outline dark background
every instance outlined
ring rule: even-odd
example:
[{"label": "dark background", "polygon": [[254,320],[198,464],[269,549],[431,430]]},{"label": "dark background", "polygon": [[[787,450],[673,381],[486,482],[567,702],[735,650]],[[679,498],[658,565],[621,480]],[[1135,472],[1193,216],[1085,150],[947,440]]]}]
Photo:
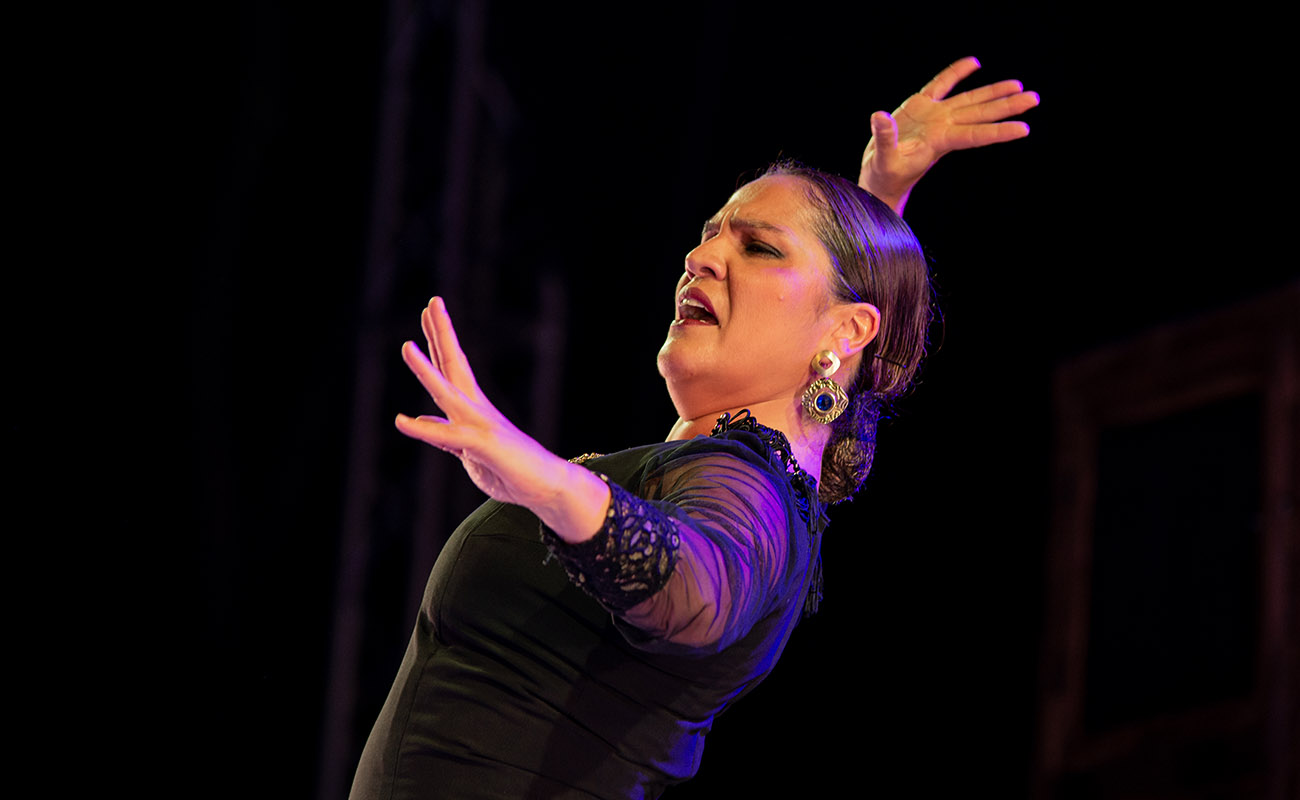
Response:
[{"label": "dark background", "polygon": [[[476,109],[495,126],[466,204],[497,196],[499,214],[468,208],[475,271],[491,273],[451,312],[490,397],[527,428],[529,352],[517,321],[535,318],[541,285],[561,285],[565,304],[561,409],[543,442],[565,455],[661,440],[675,417],[654,367],[682,257],[742,176],[783,155],[854,177],[872,110],[891,109],[953,59],[973,53],[986,65],[964,87],[1015,76],[1043,96],[1027,140],[946,158],[923,180],[906,213],[930,258],[943,314],[919,388],[881,435],[876,468],[857,502],[836,510],[824,550],[827,587],[823,613],[800,626],[770,681],[718,721],[697,783],[669,796],[820,794],[840,784],[952,797],[975,785],[1004,798],[1026,794],[1033,747],[1044,542],[1049,518],[1050,372],[1059,361],[1164,322],[1188,317],[1279,286],[1297,272],[1272,238],[1289,227],[1289,205],[1273,196],[1292,174],[1281,114],[1292,92],[1269,21],[1243,6],[1215,16],[1147,17],[1134,6],[1020,4],[976,12],[939,7],[822,9],[816,4],[713,3],[607,8],[582,13],[496,3],[487,8],[483,61],[495,78]],[[181,691],[178,716],[193,727],[179,747],[214,796],[332,797],[317,785],[341,530],[373,209],[384,55],[394,37],[380,4],[316,5],[283,1],[216,4],[176,21],[157,103],[169,109],[169,216],[190,281],[183,332],[190,412],[173,443],[183,449],[184,532],[197,543],[184,608],[193,654],[168,667]],[[389,373],[401,382],[398,345],[418,335],[418,310],[440,286],[439,251],[455,78],[455,4],[418,5],[400,227]],[[369,619],[357,724],[363,737],[404,649],[412,611],[375,571]],[[413,386],[381,417],[426,410]],[[409,462],[414,448],[392,432],[387,446]],[[390,528],[410,527],[409,508],[396,503]]]}]

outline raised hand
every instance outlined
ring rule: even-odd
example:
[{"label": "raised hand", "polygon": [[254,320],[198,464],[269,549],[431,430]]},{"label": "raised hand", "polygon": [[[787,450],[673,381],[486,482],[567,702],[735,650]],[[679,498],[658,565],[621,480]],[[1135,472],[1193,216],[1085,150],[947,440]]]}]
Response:
[{"label": "raised hand", "polygon": [[597,476],[551,453],[505,418],[483,394],[463,353],[442,298],[433,298],[421,314],[421,325],[427,340],[428,356],[411,340],[402,345],[403,360],[446,416],[422,415],[414,418],[399,413],[395,426],[404,434],[457,456],[475,484],[493,499],[528,507],[564,539],[579,542],[599,530],[608,501],[608,490]]},{"label": "raised hand", "polygon": [[954,86],[981,67],[977,59],[969,57],[952,63],[891,114],[879,110],[871,116],[872,136],[863,154],[859,185],[870,191],[901,214],[912,189],[940,157],[953,150],[965,149],[1014,140],[1028,135],[1030,127],[1021,121],[1005,121],[1039,104],[1038,93],[1025,91],[1018,80],[1006,80],[948,97]]}]

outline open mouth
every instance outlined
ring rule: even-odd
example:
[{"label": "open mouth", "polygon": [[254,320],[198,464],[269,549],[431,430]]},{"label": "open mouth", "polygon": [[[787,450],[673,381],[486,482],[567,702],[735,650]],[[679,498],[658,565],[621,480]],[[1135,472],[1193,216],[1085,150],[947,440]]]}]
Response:
[{"label": "open mouth", "polygon": [[679,299],[677,307],[677,316],[673,323],[675,325],[698,324],[707,325],[718,325],[718,320],[705,300],[689,292],[683,294]]}]

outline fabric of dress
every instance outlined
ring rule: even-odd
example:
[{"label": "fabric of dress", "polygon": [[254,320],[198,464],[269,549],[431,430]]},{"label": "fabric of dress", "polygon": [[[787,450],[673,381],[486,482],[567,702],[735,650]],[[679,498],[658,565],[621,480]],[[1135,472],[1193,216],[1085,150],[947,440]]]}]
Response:
[{"label": "fabric of dress", "polygon": [[715,428],[715,435],[627,450],[585,462],[611,483],[613,513],[605,528],[634,527],[633,548],[650,541],[640,531],[664,538],[649,547],[654,558],[671,549],[669,574],[625,597],[584,577],[582,569],[594,570],[591,552],[539,535],[539,520],[524,508],[489,500],[458,527],[436,560],[401,668],[365,748],[353,785],[351,800],[431,798],[649,798],[696,773],[714,717],[769,674],[802,612],[814,573],[826,520],[810,478],[792,465],[784,435],[749,423],[750,430]]}]

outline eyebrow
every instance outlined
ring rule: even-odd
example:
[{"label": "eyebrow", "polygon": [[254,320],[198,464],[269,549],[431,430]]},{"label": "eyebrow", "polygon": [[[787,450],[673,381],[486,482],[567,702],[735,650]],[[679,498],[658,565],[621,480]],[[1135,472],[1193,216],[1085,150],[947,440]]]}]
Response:
[{"label": "eyebrow", "polygon": [[[793,236],[793,232],[788,228],[760,220],[732,217],[729,222],[732,228],[767,231],[774,232],[789,237]],[[703,226],[703,231],[716,230],[721,229],[721,222],[715,219],[708,219]]]}]

